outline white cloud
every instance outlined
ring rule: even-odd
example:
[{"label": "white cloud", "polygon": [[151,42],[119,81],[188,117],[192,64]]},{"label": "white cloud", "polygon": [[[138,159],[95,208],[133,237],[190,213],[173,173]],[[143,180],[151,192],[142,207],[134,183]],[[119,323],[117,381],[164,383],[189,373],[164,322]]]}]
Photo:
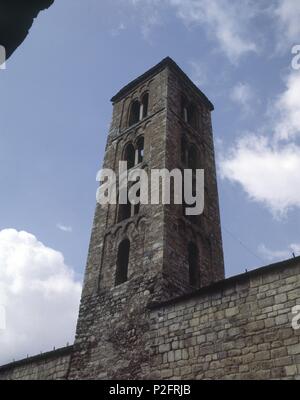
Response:
[{"label": "white cloud", "polygon": [[300,244],[291,244],[287,246],[287,249],[283,250],[272,250],[268,248],[263,244],[261,245],[260,245],[258,249],[261,255],[268,261],[275,261],[287,259],[291,258],[293,256],[293,252],[296,256],[300,254]]},{"label": "white cloud", "polygon": [[249,32],[249,23],[257,13],[256,7],[252,1],[246,0],[242,0],[237,2],[233,2],[228,0],[169,0],[170,4],[176,7],[178,16],[189,26],[194,25],[203,26],[207,32],[209,36],[217,40],[221,49],[232,62],[236,62],[239,57],[248,52],[256,52],[258,49]]},{"label": "white cloud", "polygon": [[42,351],[51,350],[54,346],[59,347],[73,341],[81,290],[81,284],[75,279],[73,270],[65,264],[63,255],[39,242],[35,236],[24,231],[19,232],[13,229],[5,229],[0,232],[0,304],[5,307],[6,321],[6,329],[0,332],[0,364],[10,362],[13,358],[17,359],[26,357],[26,354],[34,355]]},{"label": "white cloud", "polygon": [[57,228],[64,232],[69,232],[70,234],[73,230],[71,226],[67,226],[60,223],[57,223]]},{"label": "white cloud", "polygon": [[245,83],[239,82],[233,88],[230,94],[230,97],[232,101],[238,104],[242,107],[244,113],[248,114],[251,110],[251,108],[253,104],[254,94],[253,90],[249,84]]},{"label": "white cloud", "polygon": [[282,49],[288,47],[296,41],[298,44],[300,33],[300,4],[299,0],[279,0],[277,5],[274,9],[274,15],[278,21],[279,35],[279,45]]},{"label": "white cloud", "polygon": [[237,183],[241,184],[252,200],[261,202],[268,206],[275,215],[279,215],[285,212],[292,207],[300,207],[300,148],[295,145],[291,144],[277,148],[271,145],[269,141],[265,138],[254,135],[249,135],[239,140],[236,146],[231,152],[229,156],[221,161],[221,176]]},{"label": "white cloud", "polygon": [[[271,53],[271,47],[290,49],[291,45],[299,42],[300,30],[300,0],[276,0],[272,2],[265,0],[241,0],[237,1],[225,0],[119,0],[120,4],[125,5],[127,18],[139,23],[143,35],[148,41],[152,31],[160,25],[164,25],[171,13],[175,13],[188,29],[197,26],[204,30],[207,37],[218,44],[218,49],[223,52],[232,63],[237,63],[241,56],[251,53],[258,53],[264,47],[266,52]],[[266,45],[269,40],[265,27],[271,32],[271,43],[267,50]],[[264,21],[264,28],[260,22]]]},{"label": "white cloud", "polygon": [[[297,70],[289,75],[286,81],[286,89],[283,93],[278,99],[275,105],[275,111],[279,117],[275,127],[275,131],[276,139],[289,139],[294,137],[300,134],[300,74]],[[300,18],[299,23],[300,25]]]},{"label": "white cloud", "polygon": [[138,10],[143,36],[148,37],[154,26],[161,25],[166,16],[173,10],[179,19],[184,23],[187,28],[198,26],[204,29],[208,37],[218,42],[220,50],[228,57],[231,62],[236,63],[241,56],[250,52],[257,52],[257,46],[253,39],[254,33],[250,26],[254,17],[260,12],[256,2],[249,0],[242,0],[235,2],[228,0],[167,0],[163,1],[157,0],[128,0],[126,1]]},{"label": "white cloud", "polygon": [[249,134],[239,139],[234,147],[220,160],[221,173],[222,177],[240,184],[247,193],[251,199],[263,203],[270,208],[273,214],[278,216],[295,207],[300,207],[300,148],[293,139],[300,133],[300,119],[298,98],[300,91],[300,75],[291,72],[286,82],[286,88],[276,101],[273,107],[275,111],[272,122],[272,135],[268,137],[257,134]]}]

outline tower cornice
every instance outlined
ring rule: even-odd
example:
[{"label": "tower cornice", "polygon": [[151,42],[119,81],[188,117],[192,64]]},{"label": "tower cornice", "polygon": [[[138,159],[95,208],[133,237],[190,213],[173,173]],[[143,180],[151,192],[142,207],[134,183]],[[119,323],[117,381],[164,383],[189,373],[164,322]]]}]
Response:
[{"label": "tower cornice", "polygon": [[120,100],[124,97],[139,84],[160,72],[164,69],[168,67],[173,69],[192,89],[202,100],[206,104],[210,111],[214,111],[214,106],[204,93],[198,88],[180,67],[176,63],[172,58],[166,57],[161,61],[157,64],[141,75],[122,88],[116,95],[112,97],[111,102],[115,103]]}]

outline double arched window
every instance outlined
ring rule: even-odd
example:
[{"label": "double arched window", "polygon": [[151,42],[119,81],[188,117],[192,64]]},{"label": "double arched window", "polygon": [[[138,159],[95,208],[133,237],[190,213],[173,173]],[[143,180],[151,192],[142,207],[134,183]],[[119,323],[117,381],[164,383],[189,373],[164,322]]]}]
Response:
[{"label": "double arched window", "polygon": [[129,127],[137,123],[143,119],[147,117],[148,113],[149,99],[149,93],[147,92],[142,95],[141,100],[135,99],[132,103],[130,108],[129,119]]},{"label": "double arched window", "polygon": [[[140,136],[134,143],[131,142],[126,144],[123,154],[123,161],[127,161],[127,168],[128,170],[139,164],[143,162],[144,158],[144,137]],[[128,187],[127,196],[127,200],[126,204],[119,204],[118,209],[118,214],[117,218],[118,222],[120,222],[133,216],[139,213],[140,207],[140,203],[132,204],[129,200],[128,194],[130,187]],[[136,190],[136,196],[139,200],[140,194],[140,190]]]},{"label": "double arched window", "polygon": [[124,149],[123,156],[123,161],[127,161],[127,169],[131,169],[132,168],[136,165],[142,163],[144,159],[144,138],[145,137],[141,136],[136,140],[135,145],[131,142],[126,145]]},{"label": "double arched window", "polygon": [[118,209],[118,222],[120,222],[127,219],[131,217],[132,211],[131,213],[132,206],[130,202],[129,203],[128,195],[128,191],[127,193],[127,200],[126,204],[119,204]]},{"label": "double arched window", "polygon": [[123,160],[126,161],[127,161],[127,169],[130,169],[134,167],[135,163],[135,149],[132,143],[129,143],[125,146]]},{"label": "double arched window", "polygon": [[129,262],[130,246],[130,242],[128,239],[124,239],[120,244],[118,248],[117,259],[116,271],[115,280],[115,286],[117,286],[127,281],[128,279],[128,266]]},{"label": "double arched window", "polygon": [[136,190],[135,194],[138,201],[136,204],[131,203],[129,198],[129,194],[128,194],[130,187],[129,187],[127,191],[127,200],[126,204],[119,204],[118,209],[118,215],[117,219],[118,223],[122,221],[132,217],[138,214],[140,210],[140,189]]}]

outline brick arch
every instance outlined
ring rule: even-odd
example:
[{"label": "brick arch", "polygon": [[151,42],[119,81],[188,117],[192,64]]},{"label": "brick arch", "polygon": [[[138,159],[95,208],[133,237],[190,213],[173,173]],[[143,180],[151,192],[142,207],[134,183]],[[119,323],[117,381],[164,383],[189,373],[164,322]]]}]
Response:
[{"label": "brick arch", "polygon": [[145,92],[147,92],[149,90],[149,86],[147,82],[146,84],[143,85],[139,88],[138,93],[139,98],[141,99],[141,98]]},{"label": "brick arch", "polygon": [[137,224],[137,228],[139,233],[143,232],[148,227],[148,223],[147,219],[143,216],[142,215],[139,219],[138,217]]},{"label": "brick arch", "polygon": [[[123,230],[123,234],[124,236],[128,236],[130,240],[134,240],[137,233],[136,227],[134,222],[132,221],[128,221],[124,226]],[[136,231],[136,235],[135,233]]]},{"label": "brick arch", "polygon": [[114,229],[113,236],[115,244],[119,243],[123,235],[123,231],[122,226],[118,226],[115,230]]},{"label": "brick arch", "polygon": [[118,164],[123,158],[123,154],[126,143],[130,141],[125,138],[126,137],[120,137],[116,142],[115,150],[114,167],[117,171],[118,169]]}]

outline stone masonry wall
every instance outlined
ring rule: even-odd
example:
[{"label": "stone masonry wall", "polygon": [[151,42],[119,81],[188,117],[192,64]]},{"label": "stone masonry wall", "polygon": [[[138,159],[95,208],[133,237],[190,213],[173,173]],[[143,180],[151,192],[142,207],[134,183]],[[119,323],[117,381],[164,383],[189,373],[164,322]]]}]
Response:
[{"label": "stone masonry wall", "polygon": [[[188,167],[186,163],[181,160],[183,151],[182,144],[183,140],[186,152],[192,146],[197,150],[197,167],[205,170],[205,205],[203,214],[195,216],[191,219],[184,214],[182,204],[165,206],[165,221],[164,225],[165,233],[165,263],[164,270],[169,278],[169,282],[177,288],[184,283],[189,286],[188,246],[190,242],[196,243],[199,253],[199,287],[203,287],[224,278],[224,266],[219,207],[212,129],[211,122],[211,110],[198,93],[179,75],[170,68],[168,75],[168,100],[166,158],[166,167],[170,170],[177,168],[182,170]],[[197,107],[197,115],[199,115],[198,127],[194,128],[182,119],[181,98],[183,94]]]},{"label": "stone masonry wall", "polygon": [[152,309],[150,317],[151,359],[151,378],[206,379],[300,379],[300,330],[292,329],[292,307],[300,303],[300,258],[297,258],[222,281],[189,297],[178,299]]},{"label": "stone masonry wall", "polygon": [[[164,239],[163,217],[164,213],[163,205],[141,205],[139,214],[118,222],[117,217],[117,206],[112,205],[104,206],[97,205],[93,226],[87,265],[74,346],[69,375],[70,379],[86,378],[95,379],[130,379],[143,377],[149,363],[149,349],[147,345],[148,322],[145,311],[150,298],[153,299],[159,293],[168,294],[162,287],[164,281],[162,272]],[[117,172],[118,163],[122,158],[124,147],[129,143],[133,143],[143,134],[145,144],[144,159],[142,165],[145,169],[161,168],[165,166],[165,151],[167,72],[163,70],[146,82],[142,83],[114,105],[113,117],[105,154],[104,167],[113,169]],[[149,108],[147,117],[130,127],[126,123],[131,102],[149,89]],[[125,238],[130,240],[130,251],[128,267],[128,280],[115,287],[115,281],[118,249],[119,245]]]},{"label": "stone masonry wall", "polygon": [[19,361],[0,367],[0,380],[53,380],[66,379],[69,366],[71,351],[72,353],[73,346],[69,346],[61,349]]},{"label": "stone masonry wall", "polygon": [[[149,303],[150,294],[143,282],[136,282],[137,293],[131,304],[123,299],[129,295],[124,286],[107,299],[107,305],[101,305],[101,298],[97,299],[96,304],[83,304],[91,320],[90,328],[86,338],[89,344],[81,355],[74,361],[80,365],[90,365],[83,371],[76,369],[71,376],[67,374],[72,347],[52,352],[8,365],[0,368],[0,379],[125,379],[300,379],[300,330],[292,329],[293,307],[300,304],[300,257],[266,267],[221,281],[198,291],[164,303]],[[98,312],[99,324],[106,328],[100,332],[103,339],[99,347],[99,332],[92,322],[91,310]],[[136,301],[140,302],[139,320],[135,315],[137,309]],[[110,302],[110,312],[102,312]],[[123,314],[126,324],[122,324],[119,314]],[[129,305],[125,310],[124,303]]]},{"label": "stone masonry wall", "polygon": [[[83,297],[98,294],[99,289],[101,292],[113,288],[114,284],[117,249],[120,242],[125,238],[130,238],[131,244],[129,271],[129,279],[135,274],[144,273],[141,269],[142,264],[151,264],[151,274],[160,273],[162,262],[163,234],[163,208],[162,204],[141,206],[139,215],[117,222],[118,206],[112,204],[104,206],[97,204],[95,214],[88,254],[84,283]],[[104,160],[103,168],[111,168],[118,174],[118,163],[122,160],[125,146],[129,143],[135,143],[138,138],[143,136],[145,154],[144,161],[140,167],[146,170],[153,168],[161,168],[165,167],[164,158],[166,119],[166,103],[167,75],[166,71],[162,71],[150,80],[134,89],[128,96],[114,104],[112,121],[108,138]],[[138,123],[130,127],[126,125],[130,105],[133,99],[140,97],[146,91],[150,91],[148,116]],[[148,231],[147,238],[140,232],[147,221],[152,223],[152,229]]]}]

